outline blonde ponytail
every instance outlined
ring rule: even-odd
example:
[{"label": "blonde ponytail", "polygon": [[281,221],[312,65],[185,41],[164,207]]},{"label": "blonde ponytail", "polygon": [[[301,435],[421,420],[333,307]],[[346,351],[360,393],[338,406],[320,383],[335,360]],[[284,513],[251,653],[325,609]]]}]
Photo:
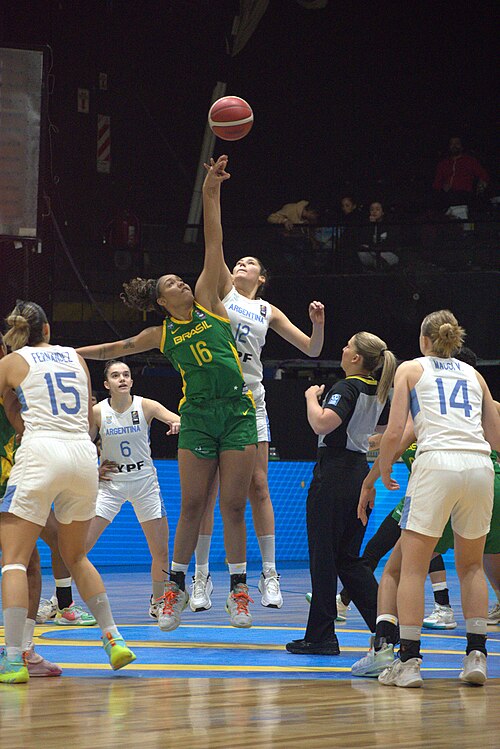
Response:
[{"label": "blonde ponytail", "polygon": [[380,403],[385,403],[388,397],[389,392],[392,386],[397,364],[396,359],[392,351],[388,350],[386,343],[377,336],[371,333],[363,331],[354,335],[354,347],[359,355],[363,358],[363,363],[366,370],[372,374],[381,368],[381,372],[377,388],[377,397]]},{"label": "blonde ponytail", "polygon": [[466,334],[464,329],[459,325],[457,320],[451,311],[447,310],[439,310],[426,316],[422,324],[421,329],[422,335],[428,337],[432,343],[432,348],[436,355],[445,358],[449,358],[454,351],[461,348]]}]

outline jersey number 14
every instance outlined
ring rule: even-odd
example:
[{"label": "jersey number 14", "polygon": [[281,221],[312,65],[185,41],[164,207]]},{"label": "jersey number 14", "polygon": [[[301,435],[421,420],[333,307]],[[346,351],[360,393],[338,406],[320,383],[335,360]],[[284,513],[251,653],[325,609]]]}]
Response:
[{"label": "jersey number 14", "polygon": [[469,401],[467,380],[457,380],[449,397],[448,404],[447,404],[443,380],[440,376],[436,381],[439,396],[440,410],[441,415],[447,414],[447,406],[449,403],[450,408],[463,409],[466,417],[470,417],[472,410],[472,406]]}]

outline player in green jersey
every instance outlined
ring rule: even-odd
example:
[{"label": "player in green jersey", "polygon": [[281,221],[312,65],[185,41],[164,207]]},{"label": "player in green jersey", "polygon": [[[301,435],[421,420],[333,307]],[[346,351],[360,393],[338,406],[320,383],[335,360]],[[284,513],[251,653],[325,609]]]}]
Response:
[{"label": "player in green jersey", "polygon": [[222,156],[215,162],[211,160],[203,187],[205,257],[203,269],[196,283],[195,292],[177,275],[167,274],[157,279],[135,279],[124,285],[123,300],[130,306],[145,311],[157,311],[165,318],[162,325],[148,328],[130,339],[102,345],[84,347],[77,351],[83,356],[92,359],[113,359],[158,348],[180,373],[183,381],[183,396],[178,407],[181,418],[178,459],[182,498],[180,517],[176,531],[169,583],[166,584],[165,603],[158,624],[163,631],[172,631],[180,624],[180,617],[189,600],[185,587],[185,576],[196,545],[200,524],[217,470],[220,476],[220,504],[224,525],[224,537],[231,581],[226,606],[233,627],[250,627],[252,622],[246,575],[246,547],[245,506],[256,455],[257,436],[254,401],[244,383],[235,343],[225,308],[218,295],[218,283],[223,264],[222,231],[220,220],[220,186],[230,175],[226,172],[227,156]]}]

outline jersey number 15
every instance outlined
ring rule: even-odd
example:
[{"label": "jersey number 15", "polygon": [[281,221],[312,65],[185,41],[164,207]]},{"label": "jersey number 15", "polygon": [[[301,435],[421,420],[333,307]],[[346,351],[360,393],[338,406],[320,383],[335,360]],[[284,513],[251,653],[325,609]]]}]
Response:
[{"label": "jersey number 15", "polygon": [[[55,388],[51,372],[44,375],[48,390],[51,404],[52,413],[55,417],[62,411],[68,415],[73,415],[79,412],[81,404],[80,395],[76,387],[64,383],[64,380],[71,380],[76,379],[76,372],[65,372],[61,373],[54,373],[55,383]],[[61,400],[61,394],[69,396],[69,399]],[[56,388],[59,402],[56,397]]]}]

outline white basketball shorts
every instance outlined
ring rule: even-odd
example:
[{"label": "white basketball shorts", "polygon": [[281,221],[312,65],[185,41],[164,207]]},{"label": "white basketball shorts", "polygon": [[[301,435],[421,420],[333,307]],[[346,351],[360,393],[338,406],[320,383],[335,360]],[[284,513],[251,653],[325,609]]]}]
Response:
[{"label": "white basketball shorts", "polygon": [[125,502],[129,501],[133,507],[139,523],[167,516],[156,473],[140,477],[128,478],[124,480],[100,481],[97,496],[96,515],[112,522]]},{"label": "white basketball shorts", "polygon": [[494,471],[491,459],[487,455],[470,451],[454,451],[436,450],[422,453],[418,455],[413,465],[407,489],[400,525],[402,529],[411,530],[424,535],[440,538],[450,516],[453,530],[465,539],[475,539],[487,534],[490,528],[493,506]]},{"label": "white basketball shorts", "polygon": [[89,437],[78,434],[45,432],[24,435],[15,457],[15,461],[0,508],[1,512],[8,512],[38,525],[45,526],[52,503],[57,521],[67,525],[73,521],[86,521],[94,517],[98,482],[97,450]]}]

